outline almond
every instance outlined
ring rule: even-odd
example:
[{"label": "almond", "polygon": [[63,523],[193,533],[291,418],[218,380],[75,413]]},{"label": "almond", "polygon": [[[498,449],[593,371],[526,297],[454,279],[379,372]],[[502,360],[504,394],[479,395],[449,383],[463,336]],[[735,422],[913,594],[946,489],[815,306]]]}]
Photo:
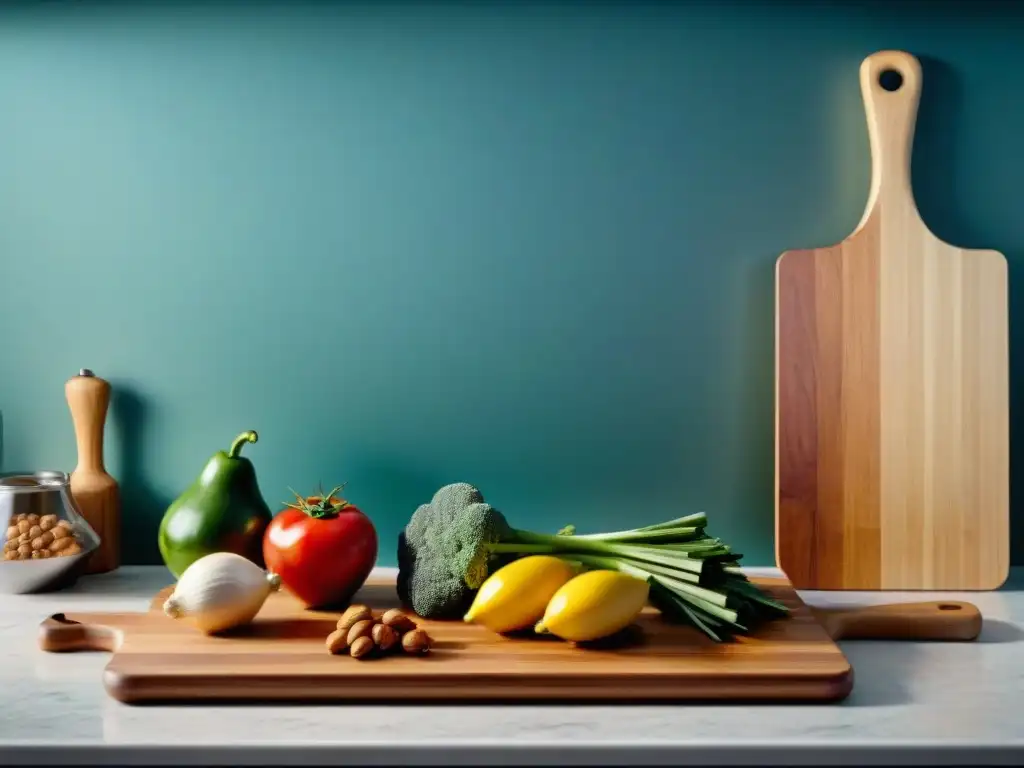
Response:
[{"label": "almond", "polygon": [[402,646],[404,651],[411,654],[424,653],[429,651],[431,640],[426,631],[417,628],[403,635],[401,641]]},{"label": "almond", "polygon": [[400,634],[416,629],[416,624],[404,613],[398,609],[390,609],[384,613],[381,619],[382,623],[391,627]]},{"label": "almond", "polygon": [[380,623],[373,625],[371,633],[373,641],[382,652],[388,652],[399,640],[399,636],[393,627]]},{"label": "almond", "polygon": [[348,630],[356,623],[363,620],[372,619],[373,615],[371,610],[368,606],[362,605],[352,605],[344,611],[337,623],[337,629],[342,630]]},{"label": "almond", "polygon": [[374,650],[374,643],[371,637],[367,636],[359,636],[351,646],[350,651],[352,657],[358,659],[366,658]]},{"label": "almond", "polygon": [[348,630],[347,637],[347,641],[350,646],[354,645],[355,641],[360,638],[365,637],[369,638],[372,644],[371,632],[375,622],[371,619],[363,619],[352,625]]},{"label": "almond", "polygon": [[347,639],[347,631],[338,629],[331,633],[326,639],[326,646],[329,653],[333,655],[337,655],[343,653],[349,646]]}]

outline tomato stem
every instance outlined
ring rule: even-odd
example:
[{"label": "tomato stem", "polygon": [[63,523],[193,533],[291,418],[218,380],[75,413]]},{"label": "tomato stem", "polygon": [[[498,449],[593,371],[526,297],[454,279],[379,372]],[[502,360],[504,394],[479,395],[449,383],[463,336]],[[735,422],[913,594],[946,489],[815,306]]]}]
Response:
[{"label": "tomato stem", "polygon": [[334,494],[338,492],[344,488],[344,484],[334,488],[328,493],[324,495],[321,484],[319,498],[316,504],[311,504],[308,500],[293,489],[289,488],[296,498],[296,503],[285,503],[285,506],[298,510],[315,519],[323,519],[336,517],[341,510],[350,506],[349,502],[343,499],[334,500]]}]

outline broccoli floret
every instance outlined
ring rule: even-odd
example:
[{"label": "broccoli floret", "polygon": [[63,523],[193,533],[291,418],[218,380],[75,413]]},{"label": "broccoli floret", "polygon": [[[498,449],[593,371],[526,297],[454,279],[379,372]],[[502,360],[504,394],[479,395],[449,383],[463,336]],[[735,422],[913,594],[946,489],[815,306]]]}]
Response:
[{"label": "broccoli floret", "polygon": [[398,554],[399,571],[397,585],[400,600],[417,614],[426,618],[460,618],[468,608],[476,591],[487,577],[493,553],[490,546],[513,538],[513,532],[503,515],[484,500],[479,490],[464,482],[445,486],[436,492],[430,503],[420,505],[399,537]]}]

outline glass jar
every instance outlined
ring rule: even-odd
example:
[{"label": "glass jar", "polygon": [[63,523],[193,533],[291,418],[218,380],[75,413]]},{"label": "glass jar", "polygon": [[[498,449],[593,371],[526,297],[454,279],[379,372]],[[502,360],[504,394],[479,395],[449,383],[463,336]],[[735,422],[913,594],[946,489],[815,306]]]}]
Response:
[{"label": "glass jar", "polygon": [[0,529],[5,531],[3,558],[0,562],[0,591],[16,594],[56,590],[72,584],[81,572],[89,555],[98,547],[100,539],[78,510],[70,490],[70,477],[66,473],[55,471],[0,474]]}]

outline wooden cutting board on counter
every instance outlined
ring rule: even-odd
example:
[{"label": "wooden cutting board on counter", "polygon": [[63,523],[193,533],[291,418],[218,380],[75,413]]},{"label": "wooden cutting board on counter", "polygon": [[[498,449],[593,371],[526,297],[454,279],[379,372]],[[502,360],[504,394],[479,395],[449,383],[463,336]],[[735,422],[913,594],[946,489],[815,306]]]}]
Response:
[{"label": "wooden cutting board on counter", "polygon": [[997,250],[969,250],[943,242],[929,230],[917,210],[911,185],[911,153],[922,80],[921,65],[912,55],[898,51],[884,51],[865,58],[859,71],[873,162],[871,191],[857,230],[838,245],[782,253],[776,267],[776,562],[799,590],[983,590],[999,588],[1009,572],[1009,386],[1007,261]]},{"label": "wooden cutting board on counter", "polygon": [[[977,637],[982,621],[975,607],[960,602],[832,612],[819,618],[806,607],[786,579],[753,579],[792,609],[792,615],[732,644],[716,644],[693,629],[664,622],[654,609],[648,609],[619,641],[582,649],[548,636],[502,637],[474,624],[417,620],[435,640],[429,656],[390,655],[368,661],[327,654],[324,638],[334,629],[339,614],[306,610],[285,591],[271,594],[254,623],[221,637],[204,636],[183,621],[166,618],[161,609],[171,587],[156,595],[147,614],[68,613],[51,616],[40,626],[39,646],[50,652],[102,650],[114,652],[102,678],[109,695],[125,703],[236,701],[246,702],[319,701],[353,702],[596,701],[630,702],[716,700],[759,701],[839,701],[848,695],[854,682],[850,665],[831,635],[862,637],[921,637],[967,640]],[[393,581],[374,578],[354,598],[377,611],[399,606]]]}]

